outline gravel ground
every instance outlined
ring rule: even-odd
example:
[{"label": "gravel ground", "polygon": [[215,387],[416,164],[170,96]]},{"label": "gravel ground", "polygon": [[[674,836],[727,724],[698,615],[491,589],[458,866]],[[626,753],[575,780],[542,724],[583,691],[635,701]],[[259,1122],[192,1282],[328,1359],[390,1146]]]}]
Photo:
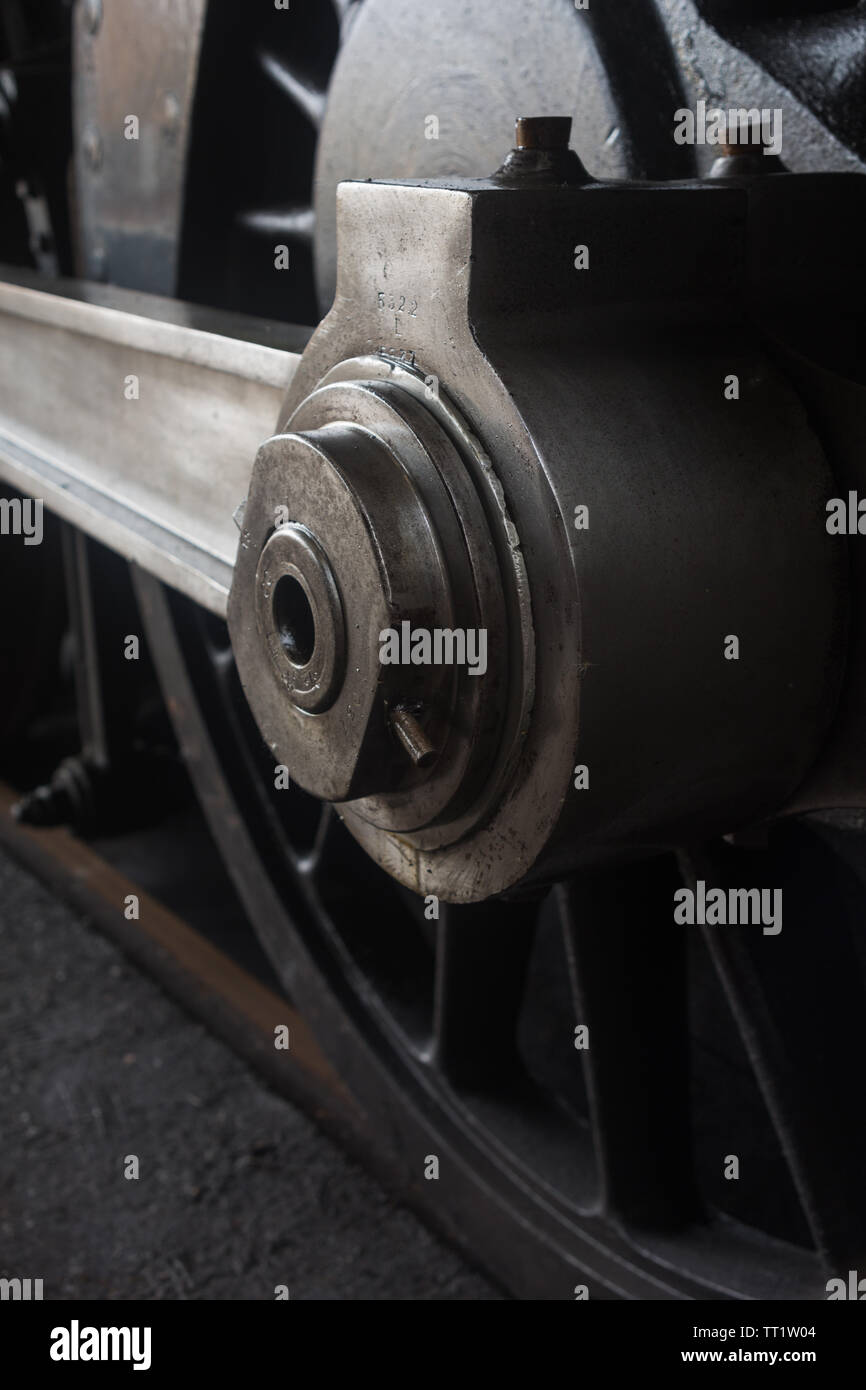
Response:
[{"label": "gravel ground", "polygon": [[[45,1299],[273,1299],[276,1285],[287,1285],[292,1300],[374,1299],[469,1300],[497,1298],[495,1291],[319,1132],[301,1112],[266,1090],[242,1062],[129,965],[121,954],[5,855],[0,854],[0,1017],[4,1034],[0,1067],[0,1277],[43,1278]],[[139,1179],[124,1177],[130,1154],[138,1157]]]}]

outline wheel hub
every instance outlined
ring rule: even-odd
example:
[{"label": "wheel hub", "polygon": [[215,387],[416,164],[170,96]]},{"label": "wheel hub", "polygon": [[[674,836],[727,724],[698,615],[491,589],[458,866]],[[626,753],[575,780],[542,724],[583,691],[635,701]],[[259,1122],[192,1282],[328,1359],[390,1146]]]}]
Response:
[{"label": "wheel hub", "polygon": [[434,840],[453,832],[455,820],[471,815],[495,760],[508,699],[509,669],[506,618],[495,548],[487,519],[444,415],[432,409],[437,392],[418,367],[382,357],[341,365],[297,408],[286,431],[265,443],[257,458],[243,526],[237,591],[254,577],[255,630],[236,615],[236,643],[252,708],[270,748],[300,786],[325,800],[356,803],[356,813],[386,830],[424,832]]},{"label": "wheel hub", "polygon": [[[347,184],[339,192],[342,255],[335,304],[305,351],[275,436],[257,456],[229,605],[229,626],[242,684],[268,746],[302,788],[333,802],[367,853],[412,890],[463,903],[547,880],[573,868],[628,858],[733,830],[784,809],[820,750],[839,690],[844,557],[817,519],[832,483],[829,466],[794,394],[764,353],[743,305],[758,302],[748,247],[796,202],[798,183],[780,175],[752,191],[734,179],[671,185],[603,184],[571,177],[524,150],[494,177],[462,183]],[[703,254],[721,223],[745,229],[724,268]],[[774,550],[766,550],[767,517],[773,517]]]}]

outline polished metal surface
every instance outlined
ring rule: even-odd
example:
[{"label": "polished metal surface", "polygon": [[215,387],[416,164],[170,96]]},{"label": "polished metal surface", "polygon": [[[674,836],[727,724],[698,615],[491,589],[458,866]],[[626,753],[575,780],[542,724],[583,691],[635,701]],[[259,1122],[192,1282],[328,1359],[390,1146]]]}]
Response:
[{"label": "polished metal surface", "polygon": [[[296,410],[285,431],[262,447],[256,463],[244,518],[230,622],[236,655],[254,713],[268,745],[302,787],[328,801],[360,801],[373,822],[400,833],[412,831],[434,844],[458,833],[497,761],[505,711],[502,694],[509,686],[507,624],[493,534],[476,491],[486,467],[454,411],[432,393],[423,374],[407,362],[378,355],[341,363]],[[381,634],[405,628],[411,631],[483,632],[492,652],[490,669],[479,679],[466,665],[381,663]],[[309,606],[313,640],[302,664],[294,651],[293,622],[282,594],[287,583],[301,584]],[[526,697],[518,681],[517,711],[527,712]],[[410,733],[409,739],[392,737],[391,727]],[[251,601],[258,617],[255,629],[249,620]]]},{"label": "polished metal surface", "polygon": [[[519,1293],[569,1299],[578,1276],[593,1297],[823,1297],[824,1274],[855,1267],[863,1247],[866,1134],[857,1090],[860,900],[862,813],[865,802],[866,568],[856,536],[827,535],[826,500],[865,492],[860,178],[805,171],[862,169],[863,5],[829,13],[828,0],[619,0],[616,6],[509,0],[341,0],[250,12],[230,1],[191,2],[110,4],[79,7],[76,165],[86,272],[211,303],[314,323],[313,243],[324,309],[336,291],[336,179],[368,180],[340,192],[339,282],[334,308],[309,345],[279,409],[278,375],[302,340],[240,347],[241,323],[56,286],[88,311],[7,296],[0,346],[9,475],[127,557],[167,710],[223,858],[271,956],[382,1136],[406,1161],[407,1187]],[[50,517],[46,532],[63,528],[97,585],[74,584],[31,623],[42,590],[17,566],[7,592],[27,597],[34,650],[56,657],[45,612],[91,610],[91,640],[68,643],[94,673],[120,643],[97,598],[123,589],[126,565]],[[671,893],[700,880],[785,887],[785,934],[703,928],[703,941],[671,920]],[[699,102],[778,108],[785,164],[735,141],[710,170],[715,150],[672,139],[674,110]],[[484,669],[405,660],[411,632],[463,633],[485,631]],[[741,1149],[749,1141],[742,1186],[720,1175],[719,1154]],[[79,725],[86,736],[105,686],[79,690]],[[418,1183],[417,1155],[439,1154],[444,1183]],[[845,873],[830,872],[824,839],[847,839]],[[106,731],[132,729],[128,683]],[[690,183],[599,186],[598,174]],[[382,662],[383,625],[401,638],[397,662]],[[138,145],[120,132],[132,111],[143,125]],[[131,763],[113,751],[125,793]]]},{"label": "polished metal surface", "polygon": [[110,1],[101,7],[97,23],[94,7],[76,5],[74,30],[75,200],[80,273],[88,278],[166,295],[175,294],[180,250],[179,231],[185,189],[186,159],[206,0],[162,0],[159,5],[119,4]]},{"label": "polished metal surface", "polygon": [[[320,796],[346,762],[346,738],[369,740],[375,784],[340,784],[341,816],[369,854],[406,886],[456,902],[474,901],[563,871],[734,829],[784,806],[816,757],[838,697],[845,602],[844,554],[816,521],[833,482],[828,462],[793,391],[767,356],[744,304],[760,295],[751,282],[750,235],[764,242],[766,205],[742,184],[568,184],[534,169],[527,176],[438,183],[345,184],[339,191],[341,261],[335,305],[312,339],[291,386],[276,438],[266,445],[254,475],[228,610],[240,678],[267,743]],[[289,499],[287,521],[314,532],[348,613],[360,593],[381,596],[403,588],[398,561],[386,547],[360,572],[361,544],[347,544],[350,517],[316,503],[316,490],[358,427],[372,440],[380,432],[367,407],[384,384],[428,383],[429,410],[445,411],[484,522],[464,522],[464,535],[488,538],[496,561],[485,569],[504,606],[505,624],[489,636],[490,669],[472,685],[487,692],[492,739],[480,782],[451,784],[447,801],[433,794],[442,759],[407,770],[404,741],[394,733],[375,644],[401,605],[376,600],[346,626],[362,638],[346,659],[354,684],[328,714],[296,713],[272,661],[274,623],[262,633],[250,624],[278,500]],[[431,583],[427,626],[438,624],[437,588],[461,547],[443,544],[434,565],[418,539],[413,556]],[[384,529],[379,510],[400,534],[399,508],[364,501],[357,489],[350,507],[370,539]],[[436,667],[409,667],[401,670],[421,708],[441,705]],[[390,443],[395,475],[420,487],[419,461],[403,434]],[[445,705],[445,729],[465,758],[476,745],[476,725]],[[723,266],[707,251],[719,226],[739,227]],[[591,275],[575,273],[575,228],[596,257]],[[723,388],[734,365],[744,388],[734,409]],[[726,634],[737,634],[744,659],[726,660]],[[782,283],[788,261],[777,251],[772,272]],[[321,458],[311,474],[302,461],[312,450]],[[779,198],[800,186],[782,179]]]},{"label": "polished metal surface", "polygon": [[270,431],[299,357],[286,344],[301,346],[306,334],[241,316],[222,315],[150,296],[65,281],[37,279],[6,269],[0,284],[0,477],[87,533],[218,614],[224,612],[238,534],[231,517],[246,493],[251,457]]}]

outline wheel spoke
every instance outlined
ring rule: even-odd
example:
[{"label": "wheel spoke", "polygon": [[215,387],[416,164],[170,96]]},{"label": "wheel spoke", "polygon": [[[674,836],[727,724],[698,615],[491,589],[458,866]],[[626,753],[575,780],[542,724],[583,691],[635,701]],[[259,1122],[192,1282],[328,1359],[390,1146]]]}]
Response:
[{"label": "wheel spoke", "polygon": [[328,842],[338,823],[338,818],[332,806],[328,803],[322,803],[311,847],[306,854],[298,857],[297,864],[298,871],[309,876],[315,876],[322,863]]},{"label": "wheel spoke", "polygon": [[[780,933],[765,935],[760,925],[704,927],[705,940],[759,1084],[807,1218],[815,1245],[830,1270],[843,1274],[866,1257],[866,1116],[862,1100],[862,1022],[864,1001],[862,970],[848,922],[856,931],[856,900],[852,891],[850,918],[842,895],[833,892],[840,868],[801,831],[793,869],[784,872],[783,925]],[[763,886],[780,887],[783,869],[772,857],[718,855],[689,851],[687,878],[717,887],[763,880]]]},{"label": "wheel spoke", "polygon": [[282,209],[251,209],[240,212],[237,217],[238,224],[248,231],[258,235],[280,237],[290,241],[302,242],[306,245],[312,246],[315,229],[315,214],[311,207],[289,207]]},{"label": "wheel spoke", "polygon": [[323,119],[326,102],[326,92],[311,83],[309,77],[301,75],[281,59],[266,51],[259,51],[258,59],[263,72],[273,82],[288,96],[316,129],[320,127]]},{"label": "wheel spoke", "polygon": [[432,1046],[429,1059],[454,1083],[470,1086],[489,1084],[515,1073],[518,1063],[516,1047],[517,1023],[539,905],[537,901],[512,904],[494,901],[470,906],[441,905],[437,927]]},{"label": "wheel spoke", "polygon": [[684,931],[673,923],[673,891],[681,884],[670,859],[579,875],[557,889],[578,1024],[588,1026],[588,1046],[584,1052],[589,1105],[598,1162],[602,1203],[608,1212],[644,1226],[664,1229],[683,1224],[698,1212],[693,1170],[690,1126],[688,1037]]}]

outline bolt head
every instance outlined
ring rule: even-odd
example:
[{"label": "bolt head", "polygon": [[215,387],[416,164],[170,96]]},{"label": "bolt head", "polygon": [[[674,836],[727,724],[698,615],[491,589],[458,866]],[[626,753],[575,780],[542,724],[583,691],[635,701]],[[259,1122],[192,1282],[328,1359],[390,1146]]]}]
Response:
[{"label": "bolt head", "polygon": [[572,117],[518,117],[515,126],[515,148],[520,149],[528,149],[552,152],[568,149],[571,135]]}]

